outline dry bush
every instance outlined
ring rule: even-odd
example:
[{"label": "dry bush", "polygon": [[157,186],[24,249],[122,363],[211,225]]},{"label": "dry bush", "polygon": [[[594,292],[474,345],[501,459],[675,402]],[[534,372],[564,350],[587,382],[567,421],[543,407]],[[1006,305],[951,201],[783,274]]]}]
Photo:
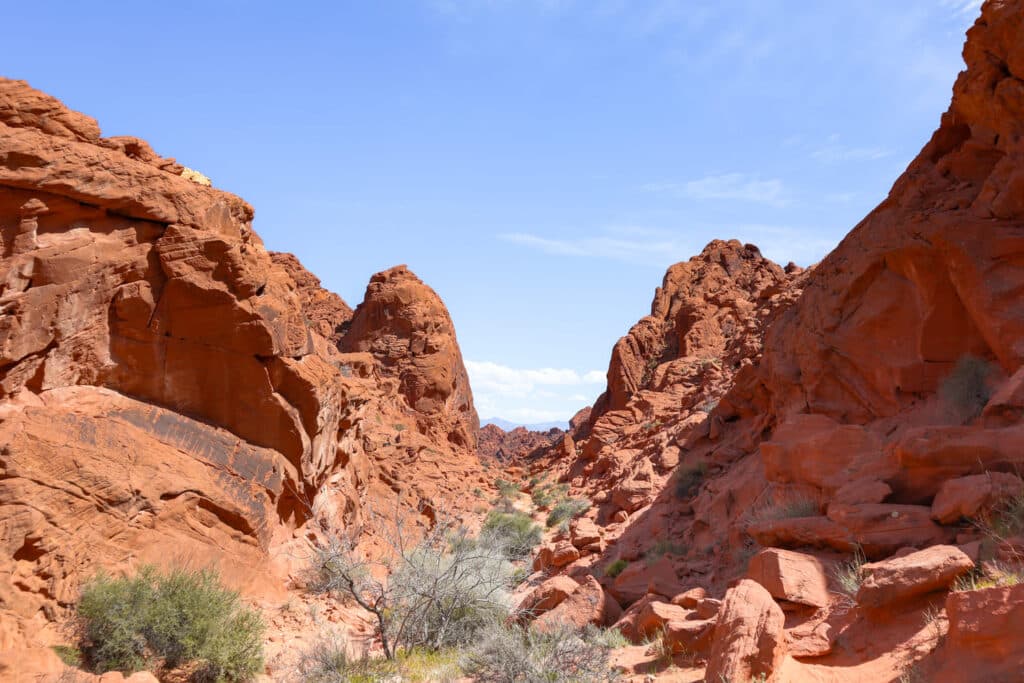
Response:
[{"label": "dry bush", "polygon": [[578,630],[568,625],[557,625],[545,631],[495,624],[482,633],[476,644],[463,655],[462,669],[480,683],[595,683],[618,680],[618,676],[609,665],[609,644],[590,629]]},{"label": "dry bush", "polygon": [[375,616],[377,633],[387,659],[393,659],[401,649],[425,648],[432,650],[462,646],[472,641],[479,631],[492,623],[504,620],[511,612],[508,592],[514,569],[507,559],[505,546],[479,541],[441,512],[435,514],[435,523],[417,541],[407,528],[398,508],[387,521],[370,511],[368,516],[375,527],[375,535],[386,543],[387,551],[377,557],[369,558],[357,548],[356,541],[366,529],[354,529],[347,533],[327,532],[324,540],[314,551],[308,585],[314,591],[334,594],[350,600]]}]

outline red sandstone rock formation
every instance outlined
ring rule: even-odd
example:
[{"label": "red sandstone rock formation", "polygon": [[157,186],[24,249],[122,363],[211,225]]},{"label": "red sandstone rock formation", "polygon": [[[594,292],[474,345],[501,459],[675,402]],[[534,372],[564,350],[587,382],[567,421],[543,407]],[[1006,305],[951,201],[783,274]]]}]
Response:
[{"label": "red sandstone rock formation", "polygon": [[269,252],[274,264],[284,269],[296,284],[303,315],[315,331],[337,347],[344,333],[345,324],[352,319],[353,311],[340,296],[322,288],[319,278],[306,270],[295,256],[289,253]]},{"label": "red sandstone rock formation", "polygon": [[[596,403],[588,422],[573,432],[581,457],[550,454],[541,466],[559,471],[573,493],[594,499],[607,547],[596,557],[584,556],[560,570],[570,575],[584,563],[599,570],[620,559],[631,564],[615,578],[600,579],[628,611],[665,601],[652,592],[656,583],[700,587],[717,596],[742,575],[759,546],[781,548],[765,551],[749,570],[787,609],[784,628],[767,603],[749,618],[751,637],[733,600],[730,617],[717,616],[721,637],[737,638],[735,648],[721,642],[694,654],[708,659],[708,677],[767,673],[770,680],[890,680],[911,667],[923,675],[964,675],[966,680],[997,680],[1021,660],[1012,630],[1021,600],[1011,589],[997,587],[949,597],[947,610],[923,619],[955,578],[987,554],[1021,572],[1024,545],[1019,537],[985,539],[972,521],[999,515],[998,506],[1020,494],[1019,471],[1024,464],[1024,297],[1024,239],[1024,1],[987,1],[963,51],[968,68],[956,81],[952,104],[935,134],[883,202],[824,260],[809,272],[789,275],[737,244],[713,243],[699,258],[671,269],[651,313],[615,346],[606,394]],[[873,561],[862,569],[863,588],[853,594],[835,579],[859,548]],[[975,655],[985,663],[976,672],[935,666]],[[780,549],[800,547],[803,557],[795,559]],[[625,575],[631,591],[615,591]],[[702,363],[690,371],[687,354]],[[707,415],[694,409],[709,400]]]},{"label": "red sandstone rock formation", "polygon": [[517,464],[521,461],[539,453],[543,449],[550,446],[565,436],[564,432],[557,428],[544,432],[532,431],[522,427],[517,427],[507,432],[495,425],[489,424],[479,429],[477,451],[480,457],[509,464]]},{"label": "red sandstone rock formation", "polygon": [[383,375],[399,379],[399,389],[410,407],[423,416],[420,421],[421,431],[438,433],[458,447],[475,448],[480,423],[473,404],[469,382],[450,317],[439,297],[403,265],[372,276],[363,301],[357,308],[351,320],[349,329],[341,341],[340,349],[350,352],[369,352],[377,359]]},{"label": "red sandstone rock formation", "polygon": [[[403,267],[375,276],[363,305],[353,314],[338,296],[325,292],[291,255],[269,255],[251,227],[253,211],[243,200],[189,179],[198,177],[135,138],[102,138],[97,123],[21,82],[0,79],[0,534],[0,675],[26,660],[22,648],[51,643],[66,607],[76,600],[78,583],[100,567],[117,569],[145,562],[218,564],[228,580],[256,598],[281,595],[288,575],[302,565],[307,523],[315,509],[320,520],[340,526],[357,520],[365,503],[401,497],[411,511],[423,502],[456,510],[469,505],[464,490],[486,480],[473,454],[477,418],[451,323],[440,299]],[[336,348],[351,317],[353,333],[344,353]]]}]

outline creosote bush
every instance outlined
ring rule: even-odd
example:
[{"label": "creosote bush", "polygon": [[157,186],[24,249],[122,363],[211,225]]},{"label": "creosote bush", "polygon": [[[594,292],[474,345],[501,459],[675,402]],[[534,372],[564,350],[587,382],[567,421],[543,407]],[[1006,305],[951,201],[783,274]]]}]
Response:
[{"label": "creosote bush", "polygon": [[585,500],[568,497],[557,502],[552,508],[546,519],[546,526],[549,528],[579,516],[590,507],[590,503]]},{"label": "creosote bush", "polygon": [[176,569],[163,573],[148,565],[133,576],[115,578],[101,572],[85,585],[77,607],[81,650],[87,663],[96,671],[135,671],[145,668],[174,669],[187,666],[195,670],[194,681],[243,681],[251,678],[263,667],[262,640],[264,625],[258,613],[244,606],[237,592],[224,588],[216,571]]},{"label": "creosote bush", "polygon": [[541,529],[530,516],[519,512],[504,512],[493,509],[487,516],[480,532],[480,541],[491,546],[501,549],[509,560],[517,560],[528,556],[535,547],[541,542],[543,533]]},{"label": "creosote bush", "polygon": [[466,652],[462,660],[462,669],[480,683],[595,683],[618,680],[618,675],[609,665],[609,643],[597,629],[578,630],[566,625],[558,625],[542,631],[495,623],[483,632],[474,646]]}]

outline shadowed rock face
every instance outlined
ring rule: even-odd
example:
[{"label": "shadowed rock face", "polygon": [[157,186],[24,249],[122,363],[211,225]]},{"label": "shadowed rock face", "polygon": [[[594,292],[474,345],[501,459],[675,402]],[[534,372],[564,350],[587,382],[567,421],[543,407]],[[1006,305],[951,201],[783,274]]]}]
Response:
[{"label": "shadowed rock face", "polygon": [[102,138],[97,123],[19,81],[0,79],[0,547],[0,651],[29,641],[76,599],[78,583],[98,567],[119,568],[146,562],[217,563],[232,582],[253,592],[278,592],[301,559],[305,534],[299,531],[314,510],[337,525],[357,521],[364,501],[398,496],[409,508],[438,496],[457,508],[464,499],[450,489],[474,485],[476,415],[450,319],[439,298],[403,267],[376,276],[353,324],[359,337],[337,349],[353,311],[288,254],[269,254],[251,228],[253,209],[239,198],[211,187],[199,176],[133,138]]}]

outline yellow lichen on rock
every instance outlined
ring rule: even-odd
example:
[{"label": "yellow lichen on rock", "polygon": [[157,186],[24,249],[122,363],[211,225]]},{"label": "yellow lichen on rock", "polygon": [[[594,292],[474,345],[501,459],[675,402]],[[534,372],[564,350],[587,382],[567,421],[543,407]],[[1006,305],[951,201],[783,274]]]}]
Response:
[{"label": "yellow lichen on rock", "polygon": [[206,186],[213,186],[210,178],[195,170],[185,166],[181,173],[182,177],[198,184]]}]

